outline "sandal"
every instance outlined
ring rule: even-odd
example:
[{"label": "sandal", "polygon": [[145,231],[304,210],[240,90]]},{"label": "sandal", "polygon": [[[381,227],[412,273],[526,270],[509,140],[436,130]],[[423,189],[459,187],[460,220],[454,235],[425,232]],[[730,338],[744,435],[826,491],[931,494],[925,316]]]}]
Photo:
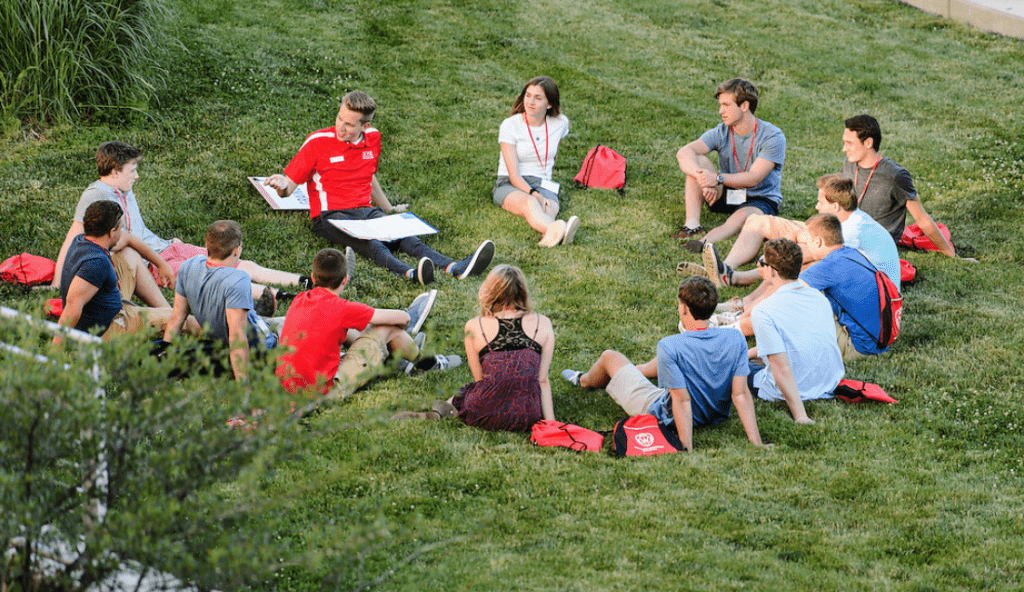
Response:
[{"label": "sandal", "polygon": [[678,232],[670,237],[674,239],[689,239],[706,233],[706,229],[702,226],[699,226],[695,228],[690,228],[686,226],[680,226]]}]

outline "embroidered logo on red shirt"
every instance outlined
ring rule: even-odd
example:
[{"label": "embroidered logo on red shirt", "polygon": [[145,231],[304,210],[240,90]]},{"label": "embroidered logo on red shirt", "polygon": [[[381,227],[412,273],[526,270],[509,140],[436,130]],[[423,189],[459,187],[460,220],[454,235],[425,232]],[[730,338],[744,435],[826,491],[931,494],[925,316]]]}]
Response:
[{"label": "embroidered logo on red shirt", "polygon": [[364,160],[369,159],[373,159],[373,152],[371,151],[364,151],[362,156]]}]

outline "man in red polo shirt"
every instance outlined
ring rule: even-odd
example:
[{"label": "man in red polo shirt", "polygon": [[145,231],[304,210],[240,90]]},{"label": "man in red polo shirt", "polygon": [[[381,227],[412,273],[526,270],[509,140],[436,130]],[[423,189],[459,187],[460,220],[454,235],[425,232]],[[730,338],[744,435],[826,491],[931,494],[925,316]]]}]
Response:
[{"label": "man in red polo shirt", "polygon": [[[433,250],[416,237],[410,237],[387,243],[376,240],[356,239],[331,224],[330,220],[364,220],[382,217],[387,213],[406,211],[405,203],[393,207],[377,182],[376,174],[381,147],[380,132],[370,125],[377,105],[370,96],[360,91],[353,91],[344,96],[334,126],[311,133],[283,173],[266,178],[265,184],[275,189],[282,197],[291,195],[301,182],[306,184],[315,234],[343,247],[351,247],[356,253],[393,272],[424,284],[433,282],[435,265],[460,279],[481,273],[489,266],[494,253],[494,243],[489,240],[484,241],[473,254],[457,262]],[[415,269],[393,256],[392,251],[404,252],[418,260]]]}]

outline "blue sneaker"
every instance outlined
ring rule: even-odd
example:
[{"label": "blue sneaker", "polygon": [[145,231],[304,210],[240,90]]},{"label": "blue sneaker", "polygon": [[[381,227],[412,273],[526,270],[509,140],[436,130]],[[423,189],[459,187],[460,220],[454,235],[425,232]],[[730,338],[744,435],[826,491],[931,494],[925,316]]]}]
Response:
[{"label": "blue sneaker", "polygon": [[449,269],[449,273],[459,279],[464,279],[470,276],[482,273],[490,264],[495,253],[495,244],[490,240],[485,240],[476,250],[472,255],[467,257],[461,261],[452,264]]},{"label": "blue sneaker", "polygon": [[436,300],[437,296],[437,290],[433,289],[428,292],[424,292],[415,298],[406,311],[410,317],[410,321],[406,330],[411,335],[415,335],[420,331]]},{"label": "blue sneaker", "polygon": [[566,369],[561,372],[561,376],[566,380],[576,386],[580,388],[580,379],[584,372]]}]

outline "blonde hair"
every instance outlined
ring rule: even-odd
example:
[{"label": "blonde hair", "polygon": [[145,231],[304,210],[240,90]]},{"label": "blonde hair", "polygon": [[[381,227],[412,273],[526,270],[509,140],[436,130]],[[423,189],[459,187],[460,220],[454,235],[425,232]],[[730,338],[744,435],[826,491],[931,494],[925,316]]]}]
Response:
[{"label": "blonde hair", "polygon": [[479,304],[481,312],[481,316],[492,317],[498,312],[510,309],[518,311],[529,312],[531,308],[525,277],[522,271],[517,267],[506,264],[497,265],[489,274],[479,290]]}]

